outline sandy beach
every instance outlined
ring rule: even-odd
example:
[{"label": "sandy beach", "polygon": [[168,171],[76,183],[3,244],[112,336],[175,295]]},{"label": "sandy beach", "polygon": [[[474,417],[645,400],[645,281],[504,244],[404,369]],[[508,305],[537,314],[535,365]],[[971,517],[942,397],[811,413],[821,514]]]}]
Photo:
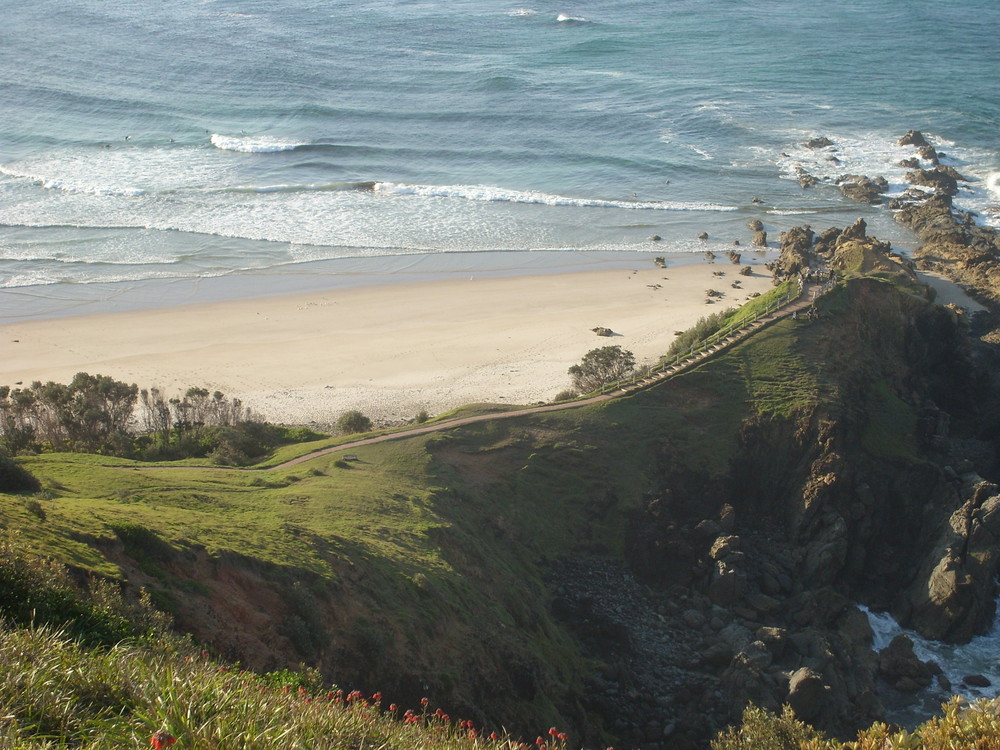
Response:
[{"label": "sandy beach", "polygon": [[[473,401],[524,404],[546,401],[571,385],[566,371],[590,349],[614,343],[633,352],[640,363],[652,363],[667,349],[675,334],[710,313],[743,303],[751,293],[769,290],[772,281],[762,265],[745,277],[729,262],[701,262],[658,267],[505,277],[479,277],[330,290],[275,297],[12,323],[0,327],[3,356],[0,366],[0,385],[44,381],[69,382],[77,371],[106,375],[176,395],[195,385],[241,399],[264,418],[277,422],[330,424],[347,409],[359,409],[380,424],[410,419],[423,409],[433,415]],[[725,293],[719,301],[707,305],[705,291],[711,288]],[[591,330],[599,325],[616,331],[612,338],[599,337]]]}]

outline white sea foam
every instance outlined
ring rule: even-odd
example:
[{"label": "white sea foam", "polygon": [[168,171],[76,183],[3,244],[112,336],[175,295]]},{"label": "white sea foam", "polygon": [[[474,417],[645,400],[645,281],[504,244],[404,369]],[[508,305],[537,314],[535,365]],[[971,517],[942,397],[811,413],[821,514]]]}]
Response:
[{"label": "white sea foam", "polygon": [[556,206],[566,206],[592,208],[618,208],[634,210],[719,211],[736,211],[738,207],[715,204],[690,202],[608,200],[584,198],[573,198],[532,191],[520,191],[481,185],[416,185],[386,182],[377,182],[374,187],[375,192],[391,194],[463,199],[472,201],[517,203]]},{"label": "white sea foam", "polygon": [[33,156],[0,166],[0,174],[30,182],[52,191],[99,196],[119,196],[132,197],[198,187],[226,178],[231,167],[221,155],[208,149],[163,149],[126,146],[111,149],[94,146],[68,148]]},{"label": "white sea foam", "polygon": [[986,179],[986,186],[990,199],[995,202],[1000,203],[1000,172],[991,172]]},{"label": "white sea foam", "polygon": [[29,170],[19,168],[15,165],[0,166],[0,173],[5,175],[30,181],[46,189],[70,193],[86,194],[97,196],[143,196],[147,191],[141,188],[125,187],[115,187],[93,181],[93,177],[75,180],[74,176],[56,178],[34,173]]},{"label": "white sea foam", "polygon": [[308,144],[303,142],[277,138],[269,136],[229,136],[218,134],[212,134],[210,139],[213,146],[222,150],[245,153],[271,153],[291,150]]},{"label": "white sea foam", "polygon": [[538,11],[529,8],[523,7],[518,7],[508,11],[507,15],[514,17],[520,17],[533,16],[538,14]]},{"label": "white sea foam", "polygon": [[[949,644],[924,638],[916,632],[901,628],[890,614],[873,612],[862,606],[860,608],[867,616],[874,635],[873,649],[880,650],[886,647],[896,635],[905,634],[912,640],[916,656],[924,661],[932,660],[938,664],[954,687],[953,691],[967,696],[993,698],[1000,694],[1000,666],[997,662],[997,655],[1000,651],[1000,609],[989,632],[961,645]],[[961,684],[966,675],[984,675],[992,684],[989,688],[976,688]]]},{"label": "white sea foam", "polygon": [[[921,168],[932,169],[933,165],[919,158],[916,147],[897,145],[898,137],[880,133],[868,133],[851,135],[827,134],[834,145],[817,149],[809,149],[803,144],[817,133],[799,133],[794,144],[773,159],[787,179],[798,179],[798,168],[829,184],[835,184],[839,177],[848,174],[885,177],[890,186],[885,196],[892,198],[907,190],[934,191],[907,183],[906,176],[913,168],[900,166],[901,161],[917,157]],[[994,208],[1000,200],[1000,171],[995,171],[996,156],[992,153],[963,148],[933,134],[924,133],[929,142],[937,147],[947,145],[948,149],[941,162],[957,168],[969,181],[959,181],[959,192],[954,198],[954,207],[979,214],[981,223],[1000,229],[1000,213]]]},{"label": "white sea foam", "polygon": [[578,24],[591,23],[588,19],[581,17],[574,16],[564,13],[559,13],[556,18],[557,22],[571,24]]}]

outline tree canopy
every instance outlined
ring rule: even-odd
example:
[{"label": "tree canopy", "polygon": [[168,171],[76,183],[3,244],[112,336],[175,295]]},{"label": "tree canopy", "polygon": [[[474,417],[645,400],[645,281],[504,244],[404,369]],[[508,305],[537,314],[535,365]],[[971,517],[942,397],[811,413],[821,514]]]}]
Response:
[{"label": "tree canopy", "polygon": [[618,381],[631,375],[635,369],[635,359],[633,353],[616,345],[611,345],[591,350],[586,354],[578,365],[571,366],[568,371],[572,378],[574,387],[580,392],[585,393],[596,390],[606,384]]}]

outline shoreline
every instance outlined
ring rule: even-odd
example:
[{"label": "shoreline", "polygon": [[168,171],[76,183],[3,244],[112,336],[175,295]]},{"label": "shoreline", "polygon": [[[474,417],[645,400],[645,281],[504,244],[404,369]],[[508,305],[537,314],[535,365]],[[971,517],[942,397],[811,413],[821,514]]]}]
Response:
[{"label": "shoreline", "polygon": [[[80,284],[70,283],[0,288],[0,325],[24,321],[151,309],[167,309],[186,305],[265,298],[362,287],[387,286],[453,279],[490,278],[559,274],[600,270],[629,270],[653,267],[654,258],[664,256],[669,267],[705,262],[704,252],[671,252],[652,243],[649,250],[636,251],[540,250],[532,251],[472,251],[350,257],[297,262],[255,270],[247,270],[214,276],[152,278]],[[743,264],[758,265],[777,256],[776,249],[743,248]],[[705,246],[714,250],[722,262],[727,262],[717,243]]]},{"label": "shoreline", "polygon": [[[411,420],[422,410],[433,416],[469,403],[489,402],[524,406],[549,401],[571,385],[567,370],[593,348],[615,344],[633,352],[638,364],[652,364],[667,351],[676,331],[686,330],[704,316],[741,304],[752,294],[770,290],[773,280],[763,265],[777,254],[751,251],[742,253],[753,274],[745,277],[725,257],[709,263],[702,255],[667,256],[665,269],[653,264],[654,254],[606,257],[588,253],[533,256],[533,268],[505,253],[473,271],[417,257],[403,273],[367,268],[364,274],[297,273],[255,289],[256,296],[228,297],[215,287],[194,285],[193,295],[163,298],[112,296],[83,305],[90,313],[0,321],[0,341],[5,355],[0,367],[0,385],[18,386],[36,381],[69,382],[77,372],[106,375],[145,388],[159,388],[172,398],[192,387],[215,389],[240,400],[262,418],[277,423],[331,426],[343,412],[356,408],[381,426]],[[937,275],[919,274],[938,291],[937,303],[956,303],[972,311],[982,308],[957,285]],[[725,294],[712,305],[705,302],[709,287]],[[599,337],[591,330],[600,325],[617,332],[611,337]],[[247,290],[241,283],[219,287],[231,293]],[[480,261],[483,254],[473,252],[465,261]]]},{"label": "shoreline", "polygon": [[[726,258],[710,263],[698,258],[670,259],[666,268],[655,267],[651,253],[641,265],[573,271],[513,272],[408,281],[315,290],[291,294],[18,321],[0,325],[0,338],[7,353],[0,368],[0,385],[44,381],[69,382],[77,371],[106,375],[146,388],[157,387],[174,397],[193,387],[204,387],[237,398],[266,420],[289,424],[332,424],[342,412],[356,408],[381,425],[409,420],[422,410],[434,415],[471,402],[526,404],[548,401],[571,384],[566,370],[591,349],[614,344],[634,352],[638,363],[652,363],[668,349],[674,335],[708,314],[741,304],[751,293],[768,291],[773,283],[763,264],[771,256],[747,252],[754,274],[745,277]],[[705,303],[708,287],[725,293],[716,304]],[[598,326],[610,327],[617,335],[599,338],[591,329]]]}]

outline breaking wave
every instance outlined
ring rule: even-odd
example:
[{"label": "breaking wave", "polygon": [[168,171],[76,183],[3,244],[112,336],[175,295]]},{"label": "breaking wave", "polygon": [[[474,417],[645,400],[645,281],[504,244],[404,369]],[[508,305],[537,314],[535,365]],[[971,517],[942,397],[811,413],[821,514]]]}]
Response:
[{"label": "breaking wave", "polygon": [[710,211],[728,212],[739,210],[734,206],[695,202],[616,200],[574,198],[531,191],[520,191],[481,185],[419,185],[385,182],[376,182],[373,191],[387,194],[450,198],[487,202],[502,202],[541,205],[598,208],[617,208],[637,210]]},{"label": "breaking wave", "polygon": [[293,150],[310,144],[296,141],[289,141],[267,136],[241,136],[237,137],[218,134],[212,134],[210,139],[213,146],[222,150],[245,153],[270,153]]}]

